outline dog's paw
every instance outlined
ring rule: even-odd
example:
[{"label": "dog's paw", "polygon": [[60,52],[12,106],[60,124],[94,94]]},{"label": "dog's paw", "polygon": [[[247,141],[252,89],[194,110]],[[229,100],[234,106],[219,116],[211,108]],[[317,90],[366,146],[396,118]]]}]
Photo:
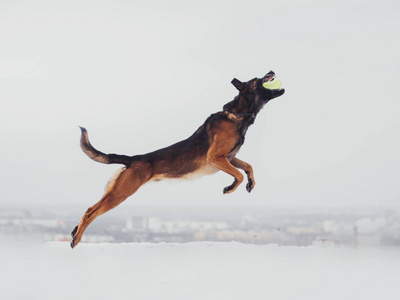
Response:
[{"label": "dog's paw", "polygon": [[249,179],[247,184],[246,186],[246,190],[250,193],[253,189],[255,185],[255,182],[251,179]]},{"label": "dog's paw", "polygon": [[250,193],[252,190],[251,184],[249,183],[247,183],[246,188],[246,190]]},{"label": "dog's paw", "polygon": [[225,187],[223,190],[223,194],[225,194],[229,193],[230,190],[229,187]]},{"label": "dog's paw", "polygon": [[70,245],[72,249],[76,246],[75,241],[76,243],[76,239],[75,236],[78,230],[78,226],[77,225],[71,233],[72,238],[73,238],[70,244]]},{"label": "dog's paw", "polygon": [[77,225],[71,233],[72,238],[74,238],[76,233],[77,233],[78,227]]},{"label": "dog's paw", "polygon": [[228,186],[223,189],[223,194],[227,194],[233,192],[234,190],[234,185],[229,185],[231,186]]},{"label": "dog's paw", "polygon": [[228,186],[223,189],[223,194],[231,193],[231,192],[235,191],[238,186],[239,185],[241,181],[239,182],[235,179],[233,183],[229,186]]}]

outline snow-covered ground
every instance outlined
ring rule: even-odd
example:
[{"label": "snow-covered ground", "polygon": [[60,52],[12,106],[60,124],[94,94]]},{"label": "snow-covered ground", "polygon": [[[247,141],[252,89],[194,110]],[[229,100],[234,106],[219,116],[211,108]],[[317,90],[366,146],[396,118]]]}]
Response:
[{"label": "snow-covered ground", "polygon": [[197,299],[211,300],[278,299],[319,299],[363,299],[400,299],[400,249],[358,249],[310,247],[294,247],[271,245],[264,246],[240,244],[235,242],[227,243],[203,242],[180,244],[159,243],[103,244],[80,244],[76,249],[71,250],[68,243],[55,242],[42,245],[13,244],[4,244],[0,246],[0,299],[47,299],[51,300],[66,299],[163,299]]}]

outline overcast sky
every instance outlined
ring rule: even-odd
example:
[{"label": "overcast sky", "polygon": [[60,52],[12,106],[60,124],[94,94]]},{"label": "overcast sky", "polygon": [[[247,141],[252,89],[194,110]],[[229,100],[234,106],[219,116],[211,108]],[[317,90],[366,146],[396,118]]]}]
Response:
[{"label": "overcast sky", "polygon": [[81,1],[14,1],[0,0],[0,133],[1,141],[0,206],[91,206],[101,198],[107,181],[119,166],[98,164],[84,155],[79,146],[80,126],[86,127],[93,145],[103,152],[131,155],[146,153],[187,138],[213,113],[218,111],[238,93],[229,82],[235,77],[243,81],[262,76],[272,68],[283,83],[287,93],[265,106],[248,132],[246,142],[237,156],[253,165],[256,181],[256,187],[249,195],[243,183],[234,194],[222,195],[222,189],[232,183],[232,178],[222,172],[193,181],[175,181],[151,183],[144,186],[123,205],[130,207],[146,204],[154,205],[277,206],[281,207],[384,206],[400,205],[399,171],[400,167],[400,92],[400,22],[398,1],[306,1]]}]

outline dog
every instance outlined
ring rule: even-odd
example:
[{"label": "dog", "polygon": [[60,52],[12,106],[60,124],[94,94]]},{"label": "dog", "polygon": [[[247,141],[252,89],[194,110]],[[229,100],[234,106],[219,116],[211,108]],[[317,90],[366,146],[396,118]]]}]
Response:
[{"label": "dog", "polygon": [[262,79],[254,78],[247,82],[242,82],[235,78],[231,82],[239,91],[238,95],[231,101],[223,106],[223,110],[209,116],[203,124],[188,138],[170,146],[147,154],[132,156],[113,154],[105,154],[95,149],[89,141],[86,129],[81,127],[81,135],[80,144],[83,152],[93,160],[104,164],[120,164],[125,165],[110,181],[103,196],[100,201],[88,209],[72,232],[71,248],[76,247],[80,241],[85,230],[94,219],[117,206],[138,190],[140,186],[149,181],[157,181],[170,178],[190,178],[213,174],[220,170],[225,172],[234,178],[233,183],[222,190],[224,194],[234,192],[244,179],[244,175],[237,169],[242,169],[246,173],[248,181],[246,187],[247,191],[251,192],[255,185],[253,170],[251,165],[237,158],[236,155],[245,141],[245,136],[249,126],[253,124],[258,113],[268,101],[284,94],[284,89],[273,90],[265,88],[263,84],[274,79],[275,73],[271,70]]}]

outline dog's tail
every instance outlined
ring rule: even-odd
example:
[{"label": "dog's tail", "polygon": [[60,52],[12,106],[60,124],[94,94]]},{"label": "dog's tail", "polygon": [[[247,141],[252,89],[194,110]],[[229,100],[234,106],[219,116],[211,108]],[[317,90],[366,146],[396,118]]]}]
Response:
[{"label": "dog's tail", "polygon": [[81,136],[80,143],[81,148],[86,155],[94,161],[106,164],[123,164],[128,167],[129,167],[133,160],[133,158],[129,156],[114,154],[106,154],[99,151],[93,147],[89,141],[88,136],[87,130],[85,128],[81,127],[80,128],[82,132]]}]

